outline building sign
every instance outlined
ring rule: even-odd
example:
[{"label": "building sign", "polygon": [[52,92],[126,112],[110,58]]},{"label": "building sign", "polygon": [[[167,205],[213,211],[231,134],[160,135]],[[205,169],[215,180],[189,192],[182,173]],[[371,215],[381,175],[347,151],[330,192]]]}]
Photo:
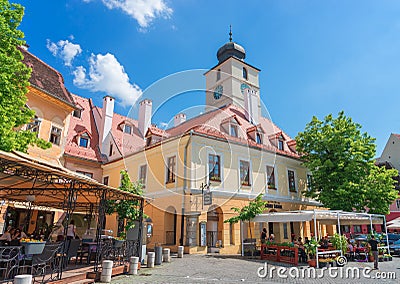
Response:
[{"label": "building sign", "polygon": [[206,192],[204,192],[203,197],[203,201],[204,205],[211,205],[212,203],[212,192],[210,191]]},{"label": "building sign", "polygon": [[264,206],[267,208],[281,209],[284,207],[278,202],[269,202]]}]

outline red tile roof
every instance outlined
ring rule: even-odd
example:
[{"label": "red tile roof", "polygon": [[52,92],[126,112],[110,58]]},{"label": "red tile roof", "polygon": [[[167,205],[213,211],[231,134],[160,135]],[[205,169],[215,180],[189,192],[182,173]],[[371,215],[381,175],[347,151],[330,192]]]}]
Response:
[{"label": "red tile roof", "polygon": [[28,51],[23,48],[19,48],[23,55],[24,56],[23,63],[32,69],[31,77],[30,77],[29,81],[32,86],[49,94],[70,105],[74,105],[72,97],[70,93],[66,88],[64,84],[64,80],[62,76],[58,71],[51,67],[35,56]]},{"label": "red tile roof", "polygon": [[[248,121],[245,117],[245,111],[241,108],[234,105],[230,105],[208,112],[194,118],[190,119],[174,128],[168,129],[166,131],[171,137],[180,135],[191,130],[195,133],[209,136],[211,138],[223,139],[227,141],[234,142],[259,148],[295,158],[299,158],[299,155],[295,151],[285,150],[280,150],[267,139],[264,138],[263,145],[258,144],[248,136],[248,129],[255,127],[261,128],[267,136],[277,137],[278,134],[283,136],[286,141],[292,141],[292,139],[271,121],[267,118],[261,117],[259,125],[255,126]],[[224,122],[234,117],[240,126],[239,137],[233,137],[224,132],[220,125]]]},{"label": "red tile roof", "polygon": [[[71,115],[70,121],[65,148],[65,154],[67,155],[100,162],[101,161],[101,157],[99,149],[99,136],[94,119],[92,112],[93,105],[90,99],[83,98],[72,94],[73,101],[82,108],[81,114],[81,118],[78,118]],[[87,132],[90,138],[89,148],[79,147],[79,135],[84,133]]]}]

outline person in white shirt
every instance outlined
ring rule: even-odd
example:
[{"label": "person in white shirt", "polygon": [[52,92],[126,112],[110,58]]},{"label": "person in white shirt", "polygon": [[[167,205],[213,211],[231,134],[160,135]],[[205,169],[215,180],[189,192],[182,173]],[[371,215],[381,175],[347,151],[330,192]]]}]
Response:
[{"label": "person in white shirt", "polygon": [[67,232],[67,239],[74,239],[76,235],[76,228],[74,220],[71,220],[70,224],[68,225]]}]

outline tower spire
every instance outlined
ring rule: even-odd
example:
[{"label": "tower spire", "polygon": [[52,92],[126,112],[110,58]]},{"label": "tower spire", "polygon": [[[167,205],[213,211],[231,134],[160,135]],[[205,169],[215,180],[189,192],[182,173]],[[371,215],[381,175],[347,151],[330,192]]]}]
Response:
[{"label": "tower spire", "polygon": [[229,37],[230,35],[229,40],[231,43],[232,41],[232,27],[230,24],[230,28]]}]

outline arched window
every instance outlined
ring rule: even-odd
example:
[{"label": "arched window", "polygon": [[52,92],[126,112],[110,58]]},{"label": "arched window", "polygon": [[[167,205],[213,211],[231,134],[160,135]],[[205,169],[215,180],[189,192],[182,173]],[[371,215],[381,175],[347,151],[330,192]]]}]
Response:
[{"label": "arched window", "polygon": [[218,69],[217,72],[217,79],[215,80],[219,81],[221,78],[221,69]]},{"label": "arched window", "polygon": [[247,80],[248,78],[248,73],[246,68],[244,66],[243,69],[243,78]]}]

